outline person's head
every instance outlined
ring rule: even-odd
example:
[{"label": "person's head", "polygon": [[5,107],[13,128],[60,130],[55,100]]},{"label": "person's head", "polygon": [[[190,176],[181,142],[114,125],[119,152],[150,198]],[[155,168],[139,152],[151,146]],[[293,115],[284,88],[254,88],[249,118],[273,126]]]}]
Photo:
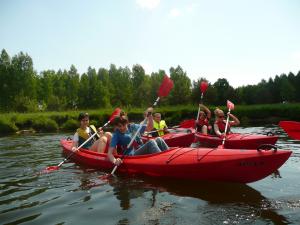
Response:
[{"label": "person's head", "polygon": [[159,113],[154,113],[153,119],[155,120],[153,121],[160,122],[161,120],[161,114]]},{"label": "person's head", "polygon": [[89,125],[89,114],[85,112],[81,112],[78,117],[78,121],[80,122],[80,126],[83,127],[85,127]]},{"label": "person's head", "polygon": [[216,108],[214,112],[215,116],[217,120],[224,120],[225,117],[224,114],[223,110],[222,110],[218,108]]},{"label": "person's head", "polygon": [[127,116],[125,115],[121,116],[118,116],[114,118],[113,123],[113,124],[115,127],[116,128],[122,133],[125,133],[127,129],[127,126],[129,122]]}]

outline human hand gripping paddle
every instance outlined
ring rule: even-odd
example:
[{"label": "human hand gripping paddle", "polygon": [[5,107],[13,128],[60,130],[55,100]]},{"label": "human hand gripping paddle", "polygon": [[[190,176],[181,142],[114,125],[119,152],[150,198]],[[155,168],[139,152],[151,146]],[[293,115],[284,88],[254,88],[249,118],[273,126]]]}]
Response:
[{"label": "human hand gripping paddle", "polygon": [[[158,91],[158,97],[152,106],[153,107],[155,107],[159,101],[161,97],[166,97],[169,93],[173,87],[174,85],[173,81],[166,75],[165,75]],[[147,120],[147,117],[146,117],[141,124],[141,127],[140,125],[137,131],[136,131],[131,139],[130,143],[127,145],[127,149],[129,149],[133,143],[136,137],[140,131],[144,124],[146,124]],[[118,167],[118,165],[115,165],[111,173],[110,174],[111,176],[114,175],[115,172]],[[124,155],[120,158],[123,159],[125,155]],[[104,177],[107,178],[107,177],[108,176]]]},{"label": "human hand gripping paddle", "polygon": [[[56,166],[50,166],[45,168],[42,172],[46,173],[49,172],[56,170],[58,170],[64,162],[65,162],[76,152],[81,148],[97,134],[97,132],[96,132],[91,136],[84,142],[71,153],[61,162]],[[103,125],[101,129],[107,126],[114,118],[120,114],[121,110],[120,108],[116,108],[112,114],[107,122]]]},{"label": "human hand gripping paddle", "polygon": [[222,142],[222,147],[224,148],[225,141],[226,139],[226,135],[228,127],[229,119],[229,115],[231,110],[234,110],[234,105],[231,101],[227,100],[227,106],[228,110],[229,110],[227,114],[227,118],[225,128],[224,136]]}]

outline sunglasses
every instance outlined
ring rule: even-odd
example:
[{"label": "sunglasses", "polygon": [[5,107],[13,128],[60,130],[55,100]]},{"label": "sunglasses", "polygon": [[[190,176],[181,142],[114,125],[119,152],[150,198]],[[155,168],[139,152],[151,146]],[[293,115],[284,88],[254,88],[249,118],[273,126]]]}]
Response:
[{"label": "sunglasses", "polygon": [[217,117],[221,118],[224,118],[224,115],[220,116]]}]

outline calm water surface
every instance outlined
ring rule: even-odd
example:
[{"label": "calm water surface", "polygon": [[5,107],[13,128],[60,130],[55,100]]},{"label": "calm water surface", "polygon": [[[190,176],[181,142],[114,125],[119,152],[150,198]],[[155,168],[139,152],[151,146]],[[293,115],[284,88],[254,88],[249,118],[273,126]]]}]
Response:
[{"label": "calm water surface", "polygon": [[260,181],[245,185],[241,184],[198,182],[191,182],[176,180],[160,180],[149,178],[118,176],[107,182],[98,178],[106,172],[82,168],[71,162],[63,164],[60,170],[47,174],[39,174],[45,167],[58,164],[63,160],[59,140],[71,134],[41,134],[4,137],[0,138],[0,224],[119,224],[202,224],[206,225],[221,224],[300,224],[300,141],[294,141],[289,138],[276,126],[269,127],[239,128],[235,132],[248,133],[266,133],[271,130],[280,136],[277,146],[280,148],[293,150],[293,154],[287,162],[280,168],[279,173],[274,174]]}]

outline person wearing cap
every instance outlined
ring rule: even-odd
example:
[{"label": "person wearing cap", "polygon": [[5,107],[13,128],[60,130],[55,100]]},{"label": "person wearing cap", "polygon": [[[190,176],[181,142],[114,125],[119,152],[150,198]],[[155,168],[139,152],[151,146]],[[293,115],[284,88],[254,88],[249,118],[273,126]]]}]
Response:
[{"label": "person wearing cap", "polygon": [[[72,150],[74,151],[88,139],[92,136],[94,137],[89,140],[89,141],[82,146],[82,148],[89,149],[89,150],[97,152],[102,153],[108,150],[108,146],[112,135],[109,131],[104,133],[102,129],[100,127],[97,132],[97,130],[95,126],[89,124],[89,114],[87,113],[80,113],[78,117],[78,121],[80,122],[80,126],[76,131],[73,138],[73,145]],[[98,133],[95,135],[93,134]]]}]

